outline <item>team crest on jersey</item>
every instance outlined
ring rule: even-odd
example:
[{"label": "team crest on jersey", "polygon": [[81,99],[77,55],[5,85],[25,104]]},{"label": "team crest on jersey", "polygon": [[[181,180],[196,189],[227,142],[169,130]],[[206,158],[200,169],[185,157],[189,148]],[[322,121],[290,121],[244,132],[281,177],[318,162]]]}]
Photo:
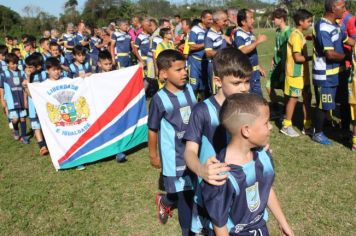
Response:
[{"label": "team crest on jersey", "polygon": [[55,99],[59,102],[59,105],[55,105],[47,102],[47,110],[48,116],[51,122],[57,126],[61,126],[63,127],[76,125],[80,124],[85,121],[86,121],[90,114],[89,106],[85,98],[81,96],[77,100],[73,101],[72,100],[74,92],[69,91],[65,91],[55,95]]},{"label": "team crest on jersey", "polygon": [[246,189],[246,199],[249,210],[252,212],[256,211],[259,208],[260,204],[259,186],[259,184],[257,181],[255,184],[247,188]]},{"label": "team crest on jersey", "polygon": [[14,76],[13,79],[14,86],[15,85],[17,86],[20,85],[20,78],[18,76]]},{"label": "team crest on jersey", "polygon": [[180,108],[180,113],[184,124],[188,124],[191,112],[190,106],[188,106]]}]

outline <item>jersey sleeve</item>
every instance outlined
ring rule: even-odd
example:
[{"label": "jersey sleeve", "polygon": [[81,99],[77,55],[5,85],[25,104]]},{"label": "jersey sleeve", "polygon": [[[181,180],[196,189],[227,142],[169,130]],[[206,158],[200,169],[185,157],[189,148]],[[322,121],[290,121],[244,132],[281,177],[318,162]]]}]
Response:
[{"label": "jersey sleeve", "polygon": [[160,122],[163,116],[163,112],[162,105],[158,96],[154,96],[151,101],[149,107],[148,124],[148,128],[155,131],[160,130]]},{"label": "jersey sleeve", "polygon": [[138,48],[140,47],[142,42],[139,36],[138,36],[135,41],[135,42],[134,46]]},{"label": "jersey sleeve", "polygon": [[195,106],[192,111],[189,121],[188,126],[184,135],[184,140],[194,142],[200,145],[202,138],[204,125],[206,121],[206,117],[203,107],[204,109],[205,104],[201,103]]},{"label": "jersey sleeve", "polygon": [[303,46],[303,40],[299,34],[293,33],[290,37],[288,42],[291,46],[293,54],[294,53],[302,53],[303,48],[304,44]]},{"label": "jersey sleeve", "polygon": [[195,33],[197,32],[191,31],[189,33],[188,39],[188,43],[191,44],[196,44],[198,37],[199,36]]},{"label": "jersey sleeve", "polygon": [[189,42],[187,37],[184,44],[183,55],[188,55],[190,50],[189,47]]},{"label": "jersey sleeve", "polygon": [[319,34],[317,35],[317,39],[319,43],[324,49],[324,51],[330,50],[334,50],[334,46],[332,41],[330,33],[329,33],[326,31],[320,30]]},{"label": "jersey sleeve", "polygon": [[4,74],[2,71],[0,74],[0,89],[3,89],[4,87]]},{"label": "jersey sleeve", "polygon": [[207,183],[204,180],[201,184],[203,202],[210,218],[213,224],[219,227],[222,227],[227,224],[230,209],[233,202],[234,197],[235,193],[230,181],[227,181],[224,185],[220,186],[214,186]]},{"label": "jersey sleeve", "polygon": [[240,49],[246,45],[246,41],[239,33],[239,31],[236,31],[234,37],[234,41],[233,43],[236,48]]},{"label": "jersey sleeve", "polygon": [[213,42],[212,38],[211,38],[207,36],[208,37],[205,37],[204,45],[205,47],[205,51],[213,50]]}]

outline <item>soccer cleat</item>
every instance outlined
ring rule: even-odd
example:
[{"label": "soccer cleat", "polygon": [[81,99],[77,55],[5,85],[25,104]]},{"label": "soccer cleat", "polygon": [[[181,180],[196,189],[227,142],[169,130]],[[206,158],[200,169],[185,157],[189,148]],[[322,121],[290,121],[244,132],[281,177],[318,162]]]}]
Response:
[{"label": "soccer cleat", "polygon": [[313,136],[315,131],[315,130],[312,126],[308,128],[303,128],[302,133],[304,135]]},{"label": "soccer cleat", "polygon": [[168,218],[169,217],[167,216],[172,217],[172,212],[171,207],[165,206],[162,202],[163,195],[157,192],[155,201],[157,206],[157,217],[160,223],[160,224],[164,224],[167,222]]},{"label": "soccer cleat", "polygon": [[331,143],[331,141],[322,133],[324,132],[318,132],[320,133],[315,133],[312,138],[312,140],[313,140],[318,143],[324,145],[330,145]]},{"label": "soccer cleat", "polygon": [[20,139],[19,132],[15,130],[13,130],[13,136],[14,140],[18,141]]},{"label": "soccer cleat", "polygon": [[283,128],[279,131],[282,133],[290,137],[297,137],[301,135],[296,131],[295,130],[292,126],[287,126],[289,127],[281,127]]},{"label": "soccer cleat", "polygon": [[86,169],[84,165],[80,165],[76,167],[76,170],[81,171],[81,170],[85,170]]},{"label": "soccer cleat", "polygon": [[126,156],[124,153],[118,153],[116,156],[116,160],[118,163],[122,163],[126,161],[127,161]]},{"label": "soccer cleat", "polygon": [[22,137],[18,140],[24,144],[29,144],[29,139],[26,137]]},{"label": "soccer cleat", "polygon": [[49,152],[46,146],[44,146],[40,148],[40,152],[39,150],[41,156],[44,156],[48,154]]}]

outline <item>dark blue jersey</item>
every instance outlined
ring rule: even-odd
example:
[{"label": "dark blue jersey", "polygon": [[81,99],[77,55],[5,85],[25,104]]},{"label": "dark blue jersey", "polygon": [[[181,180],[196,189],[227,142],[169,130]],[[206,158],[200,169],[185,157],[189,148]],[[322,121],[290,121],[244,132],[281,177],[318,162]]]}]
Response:
[{"label": "dark blue jersey", "polygon": [[[76,35],[67,33],[63,35],[63,41],[65,44],[66,42],[68,46],[73,46],[74,48],[76,41]],[[67,53],[71,53],[73,49],[72,48],[68,49],[70,48],[64,48],[64,52]]]},{"label": "dark blue jersey", "polygon": [[[204,44],[205,38],[207,33],[207,29],[200,23],[197,25],[193,26],[193,27],[189,33],[188,40],[189,45],[200,44]],[[205,57],[205,53],[204,48],[203,49],[192,51],[189,54],[189,56],[191,56],[199,60],[201,60]]]},{"label": "dark blue jersey", "polygon": [[139,49],[141,57],[144,59],[147,57],[150,49],[150,35],[143,32],[141,32],[137,37],[135,41],[135,47]]},{"label": "dark blue jersey", "polygon": [[149,129],[159,132],[159,143],[160,155],[162,163],[162,171],[164,178],[165,191],[170,192],[177,192],[189,189],[192,189],[192,182],[190,178],[181,178],[189,175],[183,155],[184,153],[185,145],[183,141],[183,136],[186,130],[188,124],[191,111],[196,103],[195,95],[190,85],[188,83],[182,92],[172,93],[165,88],[161,89],[151,100],[149,110],[148,125]]},{"label": "dark blue jersey", "polygon": [[[230,235],[236,235],[263,227],[266,223],[268,216],[266,209],[270,192],[274,179],[274,172],[273,163],[270,156],[266,151],[253,151],[253,160],[241,166],[229,164],[230,168],[228,180],[223,186],[214,186],[207,183],[205,181],[201,182],[201,187],[203,196],[203,200],[207,211],[213,224],[219,227],[226,225]],[[217,159],[222,162],[225,162],[226,150],[225,148],[217,155]]]},{"label": "dark blue jersey", "polygon": [[115,52],[117,56],[127,56],[131,51],[131,41],[132,41],[131,37],[128,33],[120,31],[119,31],[112,33],[111,39],[115,44]]},{"label": "dark blue jersey", "polygon": [[[247,32],[242,29],[243,28],[238,27],[233,36],[233,44],[236,48],[240,49],[253,43],[257,40],[256,39],[255,35],[251,32]],[[259,65],[258,58],[257,48],[256,48],[247,54],[250,60],[251,64],[254,68],[254,72],[257,65],[258,66]]]},{"label": "dark blue jersey", "polygon": [[70,73],[69,77],[71,78],[75,78],[80,76],[81,74],[90,73],[92,72],[91,66],[90,66],[89,62],[84,62],[83,64],[79,64],[79,65],[75,63],[72,63],[69,65]]},{"label": "dark blue jersey", "polygon": [[98,37],[94,36],[96,37],[92,36],[89,45],[90,49],[90,53],[93,55],[98,55],[100,50],[100,49],[96,47],[102,43],[102,39]]},{"label": "dark blue jersey", "polygon": [[2,86],[4,90],[4,97],[6,101],[8,109],[10,110],[15,109],[21,109],[19,110],[25,109],[24,98],[24,93],[22,85],[22,83],[25,79],[25,75],[23,71],[18,70],[18,71],[5,70],[2,74]]},{"label": "dark blue jersey", "polygon": [[[30,76],[30,83],[40,83],[46,80],[47,78],[47,73],[44,71],[39,72],[35,73]],[[29,116],[27,116],[31,119],[36,119],[38,118],[37,115],[34,104],[33,103],[32,99],[29,95],[28,97],[28,106]]]}]

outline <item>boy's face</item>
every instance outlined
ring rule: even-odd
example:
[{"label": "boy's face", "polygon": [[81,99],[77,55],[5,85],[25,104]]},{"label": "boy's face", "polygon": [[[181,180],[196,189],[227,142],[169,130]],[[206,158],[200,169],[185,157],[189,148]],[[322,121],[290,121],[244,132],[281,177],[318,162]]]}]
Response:
[{"label": "boy's face", "polygon": [[9,69],[13,71],[16,71],[18,67],[18,62],[14,63],[16,62],[10,62],[7,64],[8,68]]},{"label": "boy's face", "polygon": [[47,41],[44,41],[41,45],[42,49],[46,50],[44,51],[49,51],[49,41],[45,40]]},{"label": "boy's face", "polygon": [[215,84],[221,89],[225,97],[227,97],[233,94],[240,93],[248,93],[250,89],[250,78],[239,78],[232,75],[228,75],[230,76],[226,76],[222,79],[218,77],[214,77]]},{"label": "boy's face", "polygon": [[19,50],[14,52],[17,57],[21,59],[22,57],[21,52]]},{"label": "boy's face", "polygon": [[249,141],[257,147],[262,147],[268,144],[270,133],[272,129],[272,125],[269,121],[270,116],[269,107],[266,105],[262,105],[258,107],[259,111],[259,115],[252,124],[249,125],[250,132]]},{"label": "boy's face", "polygon": [[60,54],[59,47],[57,46],[51,46],[50,49],[50,54],[54,57],[58,57]]},{"label": "boy's face", "polygon": [[305,30],[309,29],[312,25],[312,18],[310,18],[303,20],[299,21],[300,23],[301,28],[304,30]]},{"label": "boy's face", "polygon": [[79,54],[74,55],[75,61],[76,61],[81,64],[83,64],[85,60],[85,56],[86,58],[85,54],[83,54],[79,53]]},{"label": "boy's face", "polygon": [[60,78],[61,70],[60,68],[53,67],[49,69],[47,69],[48,77],[49,79],[54,80],[58,80]]},{"label": "boy's face", "polygon": [[204,26],[208,28],[210,28],[212,26],[213,22],[213,18],[211,14],[207,14],[203,17],[201,18],[203,19],[201,19]]},{"label": "boy's face", "polygon": [[99,59],[98,61],[98,65],[101,69],[104,72],[108,72],[112,70],[112,60],[106,59]]},{"label": "boy's face", "polygon": [[173,39],[173,35],[171,30],[170,29],[167,33],[166,32],[164,37],[169,40],[172,40]]},{"label": "boy's face", "polygon": [[187,72],[186,68],[185,61],[174,61],[169,69],[161,70],[160,73],[160,77],[165,79],[167,84],[173,85],[174,87],[179,88],[183,87],[186,84],[187,80]]},{"label": "boy's face", "polygon": [[182,30],[184,33],[188,33],[190,29],[189,24],[188,26],[187,21],[183,20],[185,21],[182,21]]},{"label": "boy's face", "polygon": [[30,74],[31,74],[35,73],[36,69],[36,67],[35,66],[26,64],[26,71]]},{"label": "boy's face", "polygon": [[280,27],[283,20],[283,18],[274,18],[273,20],[272,18],[272,23],[273,23],[275,27],[279,28]]}]

